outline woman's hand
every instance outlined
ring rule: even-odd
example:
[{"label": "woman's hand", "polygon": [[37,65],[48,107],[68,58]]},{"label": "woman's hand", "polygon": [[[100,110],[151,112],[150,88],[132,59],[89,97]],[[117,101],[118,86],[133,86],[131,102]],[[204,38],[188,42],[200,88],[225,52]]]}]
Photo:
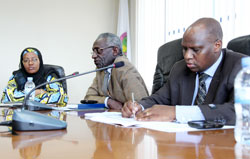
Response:
[{"label": "woman's hand", "polygon": [[35,92],[35,96],[45,93],[48,93],[43,89],[36,89]]}]

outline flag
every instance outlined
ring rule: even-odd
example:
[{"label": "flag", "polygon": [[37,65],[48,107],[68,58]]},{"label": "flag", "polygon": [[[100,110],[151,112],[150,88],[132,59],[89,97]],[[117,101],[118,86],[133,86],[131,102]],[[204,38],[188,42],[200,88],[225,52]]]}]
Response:
[{"label": "flag", "polygon": [[117,28],[117,34],[120,38],[122,45],[122,50],[123,52],[127,57],[131,62],[131,49],[130,40],[129,23],[129,19],[128,4],[128,0],[120,0],[119,3],[118,23]]}]

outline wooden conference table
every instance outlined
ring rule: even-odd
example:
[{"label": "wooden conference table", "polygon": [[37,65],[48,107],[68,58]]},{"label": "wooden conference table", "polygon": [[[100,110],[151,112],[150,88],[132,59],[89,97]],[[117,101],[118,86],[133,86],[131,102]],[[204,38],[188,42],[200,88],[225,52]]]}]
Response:
[{"label": "wooden conference table", "polygon": [[75,111],[67,113],[63,112],[52,111],[50,114],[66,121],[68,125],[66,130],[46,131],[20,132],[13,134],[9,132],[7,127],[0,127],[0,158],[12,159],[13,158],[38,158],[53,159],[57,158],[74,159],[110,159],[114,158],[121,159],[140,159],[163,158],[186,158],[190,159],[195,158],[225,158],[223,159],[237,158],[237,155],[242,155],[241,147],[239,148],[235,143],[233,129],[224,130],[220,130],[189,132],[168,133],[142,128],[127,128],[119,126],[99,123],[84,119],[83,112],[77,112]]}]

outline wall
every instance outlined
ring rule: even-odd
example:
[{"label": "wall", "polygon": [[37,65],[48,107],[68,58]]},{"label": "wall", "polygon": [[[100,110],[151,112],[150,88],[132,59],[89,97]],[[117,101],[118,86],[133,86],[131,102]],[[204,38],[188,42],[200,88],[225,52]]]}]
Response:
[{"label": "wall", "polygon": [[[7,82],[13,71],[18,69],[20,54],[23,49],[30,46],[38,48],[42,52],[44,63],[60,65],[64,67],[66,74],[70,74],[78,70],[80,73],[95,69],[95,66],[91,58],[90,54],[93,42],[100,33],[105,32],[109,32],[116,33],[118,5],[119,1],[117,0],[0,0],[0,69],[1,76],[0,87],[1,93],[7,83]],[[83,98],[95,75],[94,73],[68,80],[68,92],[71,103],[77,103]]]},{"label": "wall", "polygon": [[136,53],[136,38],[135,40],[136,36],[135,37],[136,33],[136,13],[137,15],[136,10],[137,0],[128,0],[129,10],[129,16],[130,20],[129,18],[130,23],[129,21],[130,27],[130,33],[131,49],[131,63],[133,63],[135,67],[137,66],[137,62],[136,59],[137,59],[136,55],[135,51]]}]

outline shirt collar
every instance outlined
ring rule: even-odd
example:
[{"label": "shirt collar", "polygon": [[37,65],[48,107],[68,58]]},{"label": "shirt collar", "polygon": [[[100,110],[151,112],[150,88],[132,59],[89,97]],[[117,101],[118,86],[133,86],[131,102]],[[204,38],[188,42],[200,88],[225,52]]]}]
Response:
[{"label": "shirt collar", "polygon": [[221,52],[219,57],[215,63],[206,70],[202,72],[207,74],[211,77],[214,77],[212,76],[216,73],[215,72],[217,69],[222,60],[223,54],[222,52]]},{"label": "shirt collar", "polygon": [[108,68],[106,71],[110,73],[111,73],[112,69],[113,68]]}]

